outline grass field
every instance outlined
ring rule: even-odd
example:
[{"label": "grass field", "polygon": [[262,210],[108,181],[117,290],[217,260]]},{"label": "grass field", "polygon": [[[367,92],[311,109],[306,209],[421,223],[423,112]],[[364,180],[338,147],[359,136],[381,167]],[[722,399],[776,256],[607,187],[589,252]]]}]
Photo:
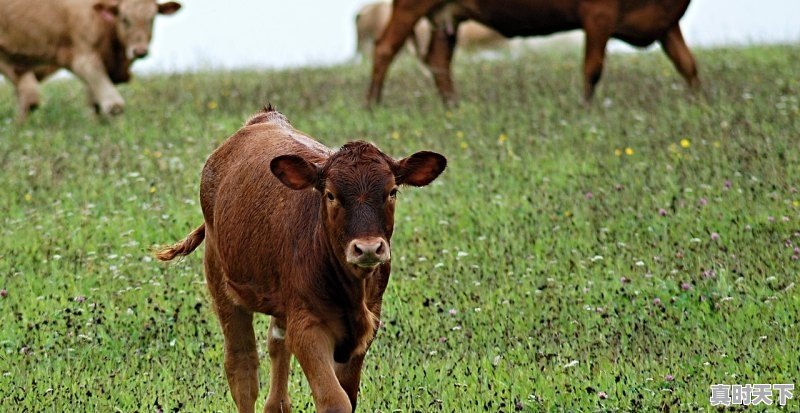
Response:
[{"label": "grass field", "polygon": [[[578,55],[534,55],[490,61],[457,60],[456,79],[462,105],[448,111],[409,59],[392,68],[382,106],[369,113],[362,106],[369,68],[365,65],[283,71],[180,74],[141,77],[120,89],[129,106],[123,118],[99,121],[86,107],[84,87],[75,80],[53,81],[44,86],[45,105],[22,126],[14,124],[15,103],[10,85],[0,83],[0,289],[0,411],[79,412],[234,411],[222,367],[222,336],[204,287],[201,251],[173,265],[151,260],[151,248],[178,240],[203,221],[197,199],[200,170],[209,152],[269,100],[301,130],[332,147],[354,139],[368,139],[396,158],[427,148],[449,157],[448,171],[430,188],[406,188],[398,199],[392,280],[384,298],[384,323],[365,363],[359,412],[589,411],[709,411],[710,384],[796,383],[800,375],[800,258],[800,47],[779,46],[697,51],[704,91],[692,96],[661,52],[611,55],[593,108],[580,106],[580,59]],[[296,363],[289,386],[296,411],[313,411],[308,385]],[[262,354],[260,409],[267,392],[268,360],[264,344],[268,317],[256,318]],[[799,396],[785,410],[800,410]]]}]

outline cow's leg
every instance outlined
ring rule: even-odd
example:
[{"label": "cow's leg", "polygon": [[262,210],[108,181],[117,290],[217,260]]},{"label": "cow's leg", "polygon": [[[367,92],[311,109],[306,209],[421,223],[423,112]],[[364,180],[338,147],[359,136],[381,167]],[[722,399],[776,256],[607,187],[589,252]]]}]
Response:
[{"label": "cow's leg", "polygon": [[346,363],[341,364],[337,363],[335,369],[337,377],[341,386],[349,397],[354,412],[356,410],[357,398],[361,376],[361,372],[365,355],[363,354],[359,356],[354,356]]},{"label": "cow's leg", "polygon": [[258,393],[258,377],[257,373],[258,357],[254,332],[252,324],[252,314],[236,306],[230,305],[223,309],[218,307],[218,315],[221,322],[224,335],[225,369],[232,395],[240,413],[253,413]]},{"label": "cow's leg", "polygon": [[442,99],[446,105],[454,105],[457,99],[452,79],[451,70],[451,65],[453,54],[457,39],[458,26],[459,22],[455,21],[450,29],[445,25],[438,25],[432,33],[432,37],[430,47],[426,59],[426,63],[429,67],[434,77],[435,83]]},{"label": "cow's leg", "polygon": [[700,86],[695,59],[692,55],[682,35],[679,25],[675,24],[665,35],[664,37],[660,39],[660,43],[665,52],[676,68],[685,79],[691,88],[695,89]]},{"label": "cow's leg", "polygon": [[253,413],[258,393],[258,377],[257,373],[258,359],[255,336],[252,323],[252,313],[245,311],[230,300],[225,291],[223,271],[218,263],[214,249],[206,242],[204,263],[207,284],[213,300],[214,308],[220,322],[224,336],[224,366],[232,396],[237,406],[239,413]]},{"label": "cow's leg", "polygon": [[286,344],[301,366],[311,388],[317,413],[351,413],[352,409],[350,399],[340,385],[335,373],[333,356],[334,344],[332,340],[319,325],[314,322],[308,317],[296,320],[289,320],[286,338]]},{"label": "cow's leg", "polygon": [[411,34],[417,22],[438,4],[445,0],[394,0],[392,15],[387,26],[375,44],[373,55],[373,65],[371,81],[367,96],[367,105],[370,106],[380,102],[383,85],[388,68],[396,55]]},{"label": "cow's leg", "polygon": [[18,115],[20,119],[24,119],[31,112],[37,109],[41,103],[41,99],[39,83],[33,71],[27,71],[19,76],[16,86],[17,87],[18,101]]},{"label": "cow's leg", "polygon": [[601,5],[588,4],[584,3],[580,9],[582,24],[585,34],[584,81],[584,100],[586,104],[590,103],[594,93],[595,87],[601,78],[606,50],[607,43],[612,35],[617,16],[615,12],[609,10]]},{"label": "cow's leg", "polygon": [[288,413],[291,411],[290,404],[290,399],[288,393],[288,380],[290,369],[290,358],[291,354],[286,347],[284,339],[285,337],[285,329],[278,326],[275,318],[272,318],[269,329],[268,346],[269,354],[271,362],[270,369],[270,384],[269,393],[264,411],[266,413]]},{"label": "cow's leg", "polygon": [[38,83],[32,72],[28,70],[17,70],[9,63],[0,56],[0,73],[7,78],[9,82],[13,84],[17,98],[18,107],[17,114],[17,120],[21,122],[26,119],[30,111],[35,110],[40,104],[40,96]]},{"label": "cow's leg", "polygon": [[108,76],[105,68],[99,57],[93,54],[80,54],[74,58],[70,70],[83,80],[89,89],[93,99],[99,107],[102,114],[107,115],[114,115],[121,114],[124,109],[124,101]]}]

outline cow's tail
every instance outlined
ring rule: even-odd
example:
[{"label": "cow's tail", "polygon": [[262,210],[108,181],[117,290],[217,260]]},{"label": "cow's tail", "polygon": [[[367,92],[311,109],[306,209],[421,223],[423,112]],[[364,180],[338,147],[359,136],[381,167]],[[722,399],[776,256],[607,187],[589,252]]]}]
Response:
[{"label": "cow's tail", "polygon": [[169,261],[178,256],[185,256],[193,252],[203,241],[205,237],[205,222],[193,231],[184,239],[170,246],[162,248],[155,253],[156,258],[162,261]]}]

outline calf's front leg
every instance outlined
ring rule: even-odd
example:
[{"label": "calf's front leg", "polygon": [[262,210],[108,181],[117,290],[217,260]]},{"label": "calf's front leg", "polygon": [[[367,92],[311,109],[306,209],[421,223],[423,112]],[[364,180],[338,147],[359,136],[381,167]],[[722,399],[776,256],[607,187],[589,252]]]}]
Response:
[{"label": "calf's front leg", "polygon": [[353,412],[356,410],[357,400],[361,375],[365,354],[354,356],[346,363],[341,364],[337,363],[335,367],[335,372],[341,386],[348,396],[350,400]]},{"label": "calf's front leg", "polygon": [[302,322],[290,322],[287,329],[286,344],[292,353],[297,359],[302,368],[311,388],[317,413],[349,413],[353,412],[349,396],[340,385],[335,372],[333,355],[334,351],[334,342],[324,330],[321,324],[302,319]]}]

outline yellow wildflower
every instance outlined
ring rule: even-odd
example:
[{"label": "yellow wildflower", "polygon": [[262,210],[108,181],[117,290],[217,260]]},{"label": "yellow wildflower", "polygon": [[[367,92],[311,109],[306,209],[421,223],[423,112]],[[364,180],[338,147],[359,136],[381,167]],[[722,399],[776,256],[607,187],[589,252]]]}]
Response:
[{"label": "yellow wildflower", "polygon": [[508,138],[506,134],[502,133],[499,135],[498,142],[501,144],[503,144]]},{"label": "yellow wildflower", "polygon": [[151,186],[149,190],[150,193],[154,193],[156,192],[156,188],[155,186]]},{"label": "yellow wildflower", "polygon": [[689,148],[690,146],[690,142],[689,140],[684,138],[685,139],[681,139],[680,144],[681,147],[684,148]]},{"label": "yellow wildflower", "polygon": [[629,156],[630,156],[634,154],[634,150],[632,148],[628,147],[626,148],[625,149],[625,154]]},{"label": "yellow wildflower", "polygon": [[456,137],[460,139],[463,139],[464,137],[464,133],[461,131],[457,131],[456,133]]},{"label": "yellow wildflower", "polygon": [[468,148],[468,144],[466,142],[462,142],[461,141],[460,146],[462,149],[466,149]]},{"label": "yellow wildflower", "polygon": [[24,196],[25,201],[30,202],[32,199],[32,195],[30,193],[26,193]]},{"label": "yellow wildflower", "polygon": [[217,102],[212,100],[213,101],[208,102],[207,107],[209,108],[207,109],[213,110],[217,108],[218,106]]},{"label": "yellow wildflower", "polygon": [[392,133],[391,138],[396,140],[400,138],[399,132],[395,131],[393,132]]},{"label": "yellow wildflower", "polygon": [[622,155],[622,151],[618,148],[614,150],[615,157],[616,156],[620,156]]}]

